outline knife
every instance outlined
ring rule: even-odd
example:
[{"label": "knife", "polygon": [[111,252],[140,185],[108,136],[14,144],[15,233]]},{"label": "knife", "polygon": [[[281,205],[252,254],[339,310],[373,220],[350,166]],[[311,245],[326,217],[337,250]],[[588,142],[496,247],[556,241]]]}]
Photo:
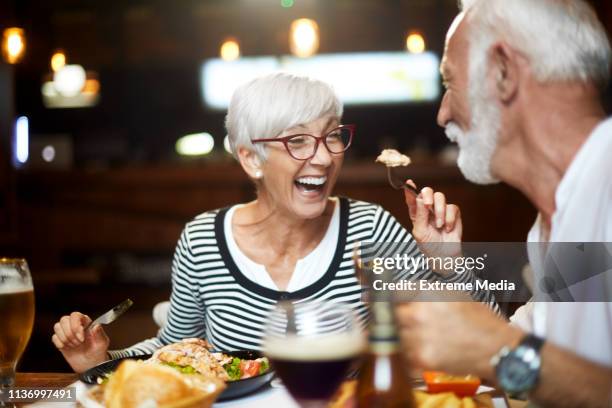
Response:
[{"label": "knife", "polygon": [[102,324],[106,325],[111,323],[127,311],[133,304],[132,300],[128,299],[122,302],[97,318],[88,325],[85,330],[87,330],[91,327],[97,324]]}]

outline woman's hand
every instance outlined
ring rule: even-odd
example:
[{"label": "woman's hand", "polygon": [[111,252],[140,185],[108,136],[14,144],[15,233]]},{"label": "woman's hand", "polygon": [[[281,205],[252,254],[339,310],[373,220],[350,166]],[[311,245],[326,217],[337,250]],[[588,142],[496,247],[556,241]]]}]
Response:
[{"label": "woman's hand", "polygon": [[79,312],[74,312],[67,316],[63,316],[54,326],[54,333],[52,337],[52,341],[59,350],[75,372],[80,373],[109,359],[107,351],[109,346],[109,339],[99,323],[85,331],[85,329],[91,321],[89,317]]},{"label": "woman's hand", "polygon": [[[440,192],[435,192],[431,187],[424,187],[418,196],[406,189],[404,191],[405,199],[413,226],[412,235],[419,245],[422,253],[428,257],[437,257],[444,258],[461,256],[462,223],[460,210],[457,205],[447,203],[445,195]],[[433,269],[438,274],[446,276],[453,272],[452,269],[443,269]],[[411,179],[406,182],[416,188]]]},{"label": "woman's hand", "polygon": [[[462,224],[460,210],[457,205],[447,203],[445,195],[440,192],[435,192],[431,187],[425,187],[417,197],[410,190],[404,190],[405,200],[409,210],[409,214],[413,224],[412,234],[416,241],[420,243],[428,243],[461,242],[462,234]],[[416,188],[411,179],[406,182]]]}]

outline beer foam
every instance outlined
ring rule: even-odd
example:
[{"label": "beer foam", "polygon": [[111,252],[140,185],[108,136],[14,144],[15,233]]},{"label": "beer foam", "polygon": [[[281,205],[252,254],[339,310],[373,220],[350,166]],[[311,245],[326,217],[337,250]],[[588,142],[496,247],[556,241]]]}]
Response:
[{"label": "beer foam", "polygon": [[11,282],[4,282],[0,287],[0,295],[14,294],[33,291],[33,286],[31,283]]},{"label": "beer foam", "polygon": [[265,340],[263,346],[264,354],[273,359],[300,361],[329,361],[340,360],[354,357],[361,353],[365,348],[365,339],[361,333],[341,333],[318,337],[309,337],[289,336],[282,338],[274,338]]}]

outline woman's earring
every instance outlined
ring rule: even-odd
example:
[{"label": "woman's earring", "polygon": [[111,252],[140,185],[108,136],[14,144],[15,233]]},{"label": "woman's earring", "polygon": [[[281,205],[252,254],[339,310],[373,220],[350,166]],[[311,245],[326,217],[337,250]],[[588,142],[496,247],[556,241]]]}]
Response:
[{"label": "woman's earring", "polygon": [[255,173],[255,178],[258,179],[262,178],[263,174],[264,173],[260,170],[256,170]]}]

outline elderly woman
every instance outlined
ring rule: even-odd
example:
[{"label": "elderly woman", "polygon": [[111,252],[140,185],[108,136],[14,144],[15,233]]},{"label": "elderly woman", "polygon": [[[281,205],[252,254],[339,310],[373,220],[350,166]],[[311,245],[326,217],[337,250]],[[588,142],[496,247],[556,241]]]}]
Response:
[{"label": "elderly woman", "polygon": [[[257,199],[251,202],[206,212],[187,223],[177,244],[173,264],[171,303],[167,323],[155,338],[147,340],[121,351],[108,351],[109,340],[99,325],[87,331],[83,329],[91,320],[77,311],[56,323],[52,340],[75,371],[82,371],[109,358],[150,353],[162,345],[190,337],[206,338],[217,350],[259,349],[265,318],[279,299],[318,299],[349,303],[363,319],[367,310],[361,299],[361,288],[355,276],[351,255],[355,244],[360,241],[397,242],[413,243],[412,237],[391,215],[378,205],[331,196],[344,156],[354,136],[354,125],[341,124],[342,105],[332,89],[325,83],[308,78],[279,73],[255,79],[240,87],[234,94],[228,110],[226,125],[234,155],[257,189]],[[456,212],[438,200],[434,203],[430,192],[431,205],[444,218],[438,229],[443,233],[457,233]],[[422,270],[413,272],[411,279],[437,279],[432,272]],[[419,254],[417,245],[407,245],[414,256]],[[486,294],[473,293],[473,297],[489,301]]]}]

